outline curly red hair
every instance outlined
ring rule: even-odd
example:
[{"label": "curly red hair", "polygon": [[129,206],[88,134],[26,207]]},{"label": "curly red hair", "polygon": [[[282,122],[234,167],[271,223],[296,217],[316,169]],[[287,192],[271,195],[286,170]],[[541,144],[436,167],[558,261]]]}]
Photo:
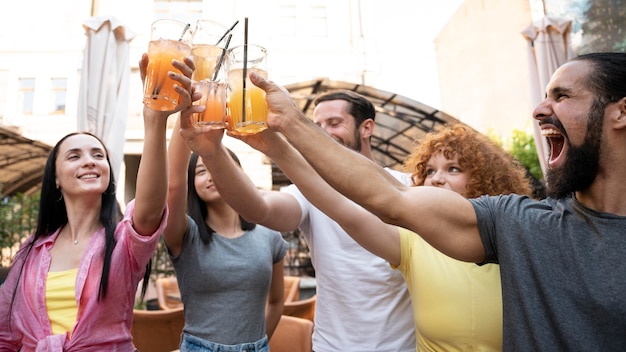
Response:
[{"label": "curly red hair", "polygon": [[448,160],[457,155],[460,167],[469,173],[470,178],[466,186],[468,199],[486,195],[495,195],[512,193],[532,195],[532,188],[524,167],[498,145],[483,135],[462,124],[451,126],[446,126],[438,131],[427,134],[414,151],[406,159],[404,163],[405,170],[410,173],[412,181],[415,186],[423,186],[426,176],[426,165],[432,155],[441,152]]}]

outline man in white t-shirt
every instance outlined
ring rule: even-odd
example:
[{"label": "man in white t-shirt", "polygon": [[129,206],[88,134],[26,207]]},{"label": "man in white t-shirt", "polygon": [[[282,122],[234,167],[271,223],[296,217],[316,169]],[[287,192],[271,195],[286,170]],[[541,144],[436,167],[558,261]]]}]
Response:
[{"label": "man in white t-shirt", "polygon": [[[315,330],[313,338],[313,350],[317,352],[336,351],[374,351],[378,352],[415,351],[415,332],[409,293],[400,272],[391,268],[387,262],[364,249],[356,242],[336,223],[308,202],[297,188],[298,180],[292,180],[295,184],[278,191],[259,191],[247,176],[232,161],[221,145],[221,130],[200,135],[189,131],[182,131],[189,147],[201,156],[221,196],[247,220],[283,232],[300,229],[308,245],[316,278],[316,291]],[[339,143],[373,160],[370,139],[374,129],[375,108],[368,99],[353,91],[341,90],[320,95],[315,101],[314,121]],[[409,175],[388,169],[391,174],[406,184],[410,183]],[[198,109],[192,107],[180,117],[185,118]]]}]

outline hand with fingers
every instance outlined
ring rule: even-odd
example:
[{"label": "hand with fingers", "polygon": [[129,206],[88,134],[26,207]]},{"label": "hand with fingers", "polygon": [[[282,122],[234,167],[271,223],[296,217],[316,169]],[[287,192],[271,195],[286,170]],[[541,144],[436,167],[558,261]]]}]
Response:
[{"label": "hand with fingers", "polygon": [[250,78],[251,82],[266,92],[266,98],[268,105],[268,110],[267,123],[269,128],[282,132],[291,122],[294,122],[298,119],[303,119],[309,122],[309,120],[295,104],[292,99],[288,91],[283,87],[278,85],[271,81],[265,79],[254,72],[250,72]]},{"label": "hand with fingers", "polygon": [[284,138],[279,133],[271,129],[267,129],[260,132],[253,134],[243,135],[236,133],[227,132],[228,135],[236,139],[238,139],[249,145],[253,148],[266,155],[270,157],[276,153],[281,151],[277,149],[280,144],[277,143],[279,140]]},{"label": "hand with fingers", "polygon": [[[191,57],[185,57],[184,61],[173,60],[172,65],[182,73],[171,72],[173,71],[167,72],[170,78],[178,82],[174,89],[181,95],[177,105],[174,110],[158,112],[162,115],[166,117],[183,110],[189,108],[192,102],[192,96],[193,90],[191,77],[195,69],[195,65]],[[149,61],[148,54],[144,53],[139,62],[140,76],[143,83],[145,83],[147,69]],[[149,111],[154,111],[154,110],[144,105],[144,115]]]},{"label": "hand with fingers", "polygon": [[[207,125],[196,126],[194,114],[203,112],[207,108],[203,105],[190,104],[187,108],[182,110],[180,118],[180,130],[173,133],[180,133],[188,148],[192,151],[204,157],[209,157],[219,148],[221,148],[221,143],[225,129]],[[190,100],[195,101],[201,99],[201,93],[194,90]]]}]

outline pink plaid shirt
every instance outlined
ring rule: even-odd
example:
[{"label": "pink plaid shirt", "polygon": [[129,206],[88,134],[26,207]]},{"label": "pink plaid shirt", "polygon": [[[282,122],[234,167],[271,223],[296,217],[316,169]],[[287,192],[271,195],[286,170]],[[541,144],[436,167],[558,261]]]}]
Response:
[{"label": "pink plaid shirt", "polygon": [[48,237],[40,239],[34,246],[25,264],[12,307],[10,325],[8,320],[13,292],[23,257],[16,260],[5,282],[0,289],[0,351],[45,351],[49,352],[66,351],[135,351],[131,334],[134,302],[138,284],[143,277],[146,265],[154,251],[167,220],[168,210],[166,210],[159,228],[150,236],[142,236],[136,233],[132,226],[132,215],[134,211],[134,200],[128,204],[124,218],[118,225],[115,231],[116,245],[113,251],[106,300],[98,302],[98,295],[105,244],[104,228],[100,229],[91,239],[80,262],[76,282],[75,291],[78,309],[77,318],[71,339],[68,334],[53,335],[45,303],[45,292],[46,278],[51,262],[50,251],[60,230]]}]

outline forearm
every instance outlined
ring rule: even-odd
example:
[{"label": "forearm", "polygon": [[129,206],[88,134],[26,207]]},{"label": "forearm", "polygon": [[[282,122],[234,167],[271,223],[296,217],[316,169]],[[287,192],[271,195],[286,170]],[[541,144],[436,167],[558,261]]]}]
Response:
[{"label": "forearm", "polygon": [[[18,309],[16,304],[23,296],[18,288],[15,299],[12,297],[18,283],[18,279],[17,274],[22,266],[23,261],[18,259],[12,265],[14,269],[10,272],[0,289],[0,351],[19,351],[21,346],[22,334],[17,325],[15,316],[25,311]],[[21,280],[24,280],[24,273]],[[12,312],[12,317],[8,314]]]},{"label": "forearm", "polygon": [[307,161],[320,175],[330,185],[345,196],[375,213],[379,214],[388,208],[389,201],[386,197],[400,189],[406,188],[381,167],[366,157],[339,144],[329,136],[309,119],[302,115],[298,118],[292,118],[289,123],[281,125],[280,130],[288,140],[304,157]]},{"label": "forearm", "polygon": [[[307,159],[323,178],[335,188],[379,217],[385,222],[411,229],[441,251],[454,258],[465,261],[480,262],[484,257],[484,251],[478,232],[475,213],[469,201],[455,192],[434,187],[408,187],[395,180],[390,174],[370,160],[340,145],[322,132],[311,122],[301,119],[294,119],[294,123],[282,125],[281,130],[289,140]],[[316,206],[335,220],[365,248],[395,264],[399,263],[400,246],[398,230],[380,226],[379,222],[369,218],[358,209],[342,214],[339,199],[323,204],[320,199],[324,194],[319,187],[311,187],[311,192],[305,195]],[[350,165],[335,173],[332,165]],[[376,228],[383,235],[377,236],[367,234]],[[302,175],[302,181],[313,178]],[[356,217],[362,220],[355,223]],[[290,178],[290,174],[283,170]]]},{"label": "forearm", "polygon": [[[384,213],[389,201],[393,199],[387,193],[405,187],[380,167],[365,157],[338,144],[319,127],[306,117],[294,103],[287,90],[271,82],[253,72],[249,74],[252,83],[264,90],[268,104],[268,125],[272,130],[281,132],[296,148],[323,178],[335,188],[346,196],[376,213]],[[340,167],[342,172],[336,172]]]},{"label": "forearm", "polygon": [[280,320],[284,307],[284,302],[268,302],[266,310],[266,316],[265,320],[266,326],[266,333],[268,336],[268,338],[271,338]]},{"label": "forearm", "polygon": [[161,222],[166,203],[168,174],[166,159],[166,117],[163,113],[144,108],[144,128],[145,132],[143,150],[137,175],[136,192],[135,198],[136,202],[135,213],[133,217],[133,224],[138,233],[148,235],[153,233],[158,227]]},{"label": "forearm", "polygon": [[167,149],[169,173],[167,201],[169,211],[168,222],[163,234],[166,243],[172,253],[178,253],[181,245],[183,236],[187,228],[186,207],[187,209],[188,178],[187,173],[191,153],[180,135],[180,121],[177,120]]},{"label": "forearm", "polygon": [[[431,187],[409,187],[402,184],[382,168],[367,158],[338,144],[305,116],[294,103],[286,89],[264,79],[254,73],[250,73],[251,81],[265,91],[269,109],[268,124],[272,130],[281,132],[323,178],[337,190],[375,214],[387,223],[405,227],[419,234],[443,252],[460,260],[479,261],[484,257],[484,251],[478,231],[475,213],[469,201],[458,194],[448,190]],[[335,172],[341,167],[341,172]]]},{"label": "forearm", "polygon": [[272,277],[265,312],[266,333],[270,339],[271,338],[279,322],[284,309],[284,303],[285,299],[284,292],[284,259],[272,264]]},{"label": "forearm", "polygon": [[397,229],[393,226],[386,224],[373,214],[362,208],[339,193],[323,180],[301,155],[282,138],[277,138],[270,144],[280,147],[281,153],[268,151],[269,155],[309,201],[324,213],[333,219],[358,243],[372,253],[394,264],[399,264],[400,249]]},{"label": "forearm", "polygon": [[214,183],[219,192],[220,196],[234,209],[242,216],[249,221],[259,223],[266,217],[267,211],[262,195],[250,178],[233,160],[224,146],[221,146],[209,154],[201,154],[204,163],[211,174]]}]

